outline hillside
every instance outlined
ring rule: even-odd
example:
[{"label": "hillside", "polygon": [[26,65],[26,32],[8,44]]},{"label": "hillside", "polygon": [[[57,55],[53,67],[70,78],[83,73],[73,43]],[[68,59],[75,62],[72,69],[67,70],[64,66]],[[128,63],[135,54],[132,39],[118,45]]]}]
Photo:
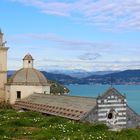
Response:
[{"label": "hillside", "polygon": [[69,89],[65,86],[56,82],[52,81],[49,80],[49,82],[51,85],[50,89],[50,93],[62,95],[62,94],[66,94],[69,93]]},{"label": "hillside", "polygon": [[120,72],[118,71],[89,71],[91,72],[87,71],[78,69],[73,69],[75,70],[65,70],[59,71],[61,70],[57,71],[58,70],[52,71],[54,70],[49,71],[50,73],[55,74],[64,74],[72,77],[79,78],[79,79],[87,77],[93,75],[102,75],[109,74],[117,72]]},{"label": "hillside", "polygon": [[112,84],[110,83],[115,84],[131,84],[129,85],[134,84],[139,85],[140,83],[140,70],[126,70],[124,71],[111,73],[109,74],[104,74],[100,75],[102,74],[96,75],[99,73],[83,78],[77,78],[62,74],[55,74],[51,73],[43,72],[48,78],[48,79],[56,81],[63,84]]},{"label": "hillside", "polygon": [[18,112],[12,109],[8,109],[4,108],[6,109],[0,109],[0,139],[3,140],[3,139],[10,140],[139,140],[140,136],[140,130],[139,128],[135,129],[125,129],[119,132],[115,132],[109,131],[107,127],[103,124],[91,124],[87,123],[77,122],[67,119],[55,116],[51,116],[43,115],[39,113],[35,112]]},{"label": "hillside", "polygon": [[[73,84],[111,84],[109,83],[116,84],[131,84],[140,85],[140,70],[124,70],[126,71],[116,72],[116,70],[113,74],[113,72],[108,74],[103,74],[103,71],[102,74],[98,73],[94,74],[84,78],[73,77],[65,74],[58,74],[58,73],[56,74],[44,71],[41,72],[49,79],[49,80],[57,82],[61,84],[66,84],[64,85]],[[14,71],[9,71],[8,74],[9,77],[13,72]]]},{"label": "hillside", "polygon": [[57,82],[61,84],[69,84],[78,83],[79,81],[79,79],[77,78],[72,77],[68,75],[62,74],[57,74],[51,73],[44,71],[41,72],[50,80],[56,81]]},{"label": "hillside", "polygon": [[82,79],[82,81],[83,81],[87,84],[111,84],[109,83],[116,84],[138,84],[136,85],[140,84],[140,70],[128,70],[120,72],[110,74],[102,75],[93,75]]}]

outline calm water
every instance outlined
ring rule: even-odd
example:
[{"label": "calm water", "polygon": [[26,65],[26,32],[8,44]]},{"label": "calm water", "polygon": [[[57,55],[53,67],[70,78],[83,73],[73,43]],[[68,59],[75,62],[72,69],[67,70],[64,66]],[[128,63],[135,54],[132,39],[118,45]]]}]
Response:
[{"label": "calm water", "polygon": [[[66,86],[70,89],[70,95],[79,96],[96,97],[100,94],[100,95],[106,91],[110,86],[108,85],[70,85]],[[117,85],[113,86],[120,92],[121,92],[121,93],[126,95],[127,101],[130,107],[132,107],[139,115],[140,113],[140,86],[123,85]]]}]

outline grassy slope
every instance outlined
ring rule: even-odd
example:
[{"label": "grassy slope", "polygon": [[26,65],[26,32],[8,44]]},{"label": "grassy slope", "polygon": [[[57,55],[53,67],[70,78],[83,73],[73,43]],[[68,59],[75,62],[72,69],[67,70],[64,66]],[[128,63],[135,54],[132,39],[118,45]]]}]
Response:
[{"label": "grassy slope", "polygon": [[16,112],[15,110],[9,109],[0,109],[0,139],[6,139],[21,140],[19,139],[26,140],[77,140],[92,140],[90,139],[97,140],[139,140],[140,138],[140,129],[127,129],[120,132],[114,132],[108,131],[106,126],[104,125],[93,125],[71,121],[67,119],[62,118],[53,116],[46,116],[39,113],[31,112]]}]

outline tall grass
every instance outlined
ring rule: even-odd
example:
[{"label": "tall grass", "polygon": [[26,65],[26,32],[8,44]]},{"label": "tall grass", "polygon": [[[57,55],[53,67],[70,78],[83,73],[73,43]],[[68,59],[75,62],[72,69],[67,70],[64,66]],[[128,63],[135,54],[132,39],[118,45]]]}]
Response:
[{"label": "tall grass", "polygon": [[75,122],[75,121],[63,118],[54,116],[48,116],[35,112],[18,112],[12,109],[7,109],[3,108],[5,109],[0,109],[0,140],[2,139],[15,140],[44,140],[140,140],[140,129],[129,129],[123,130],[119,132],[113,132],[109,131],[107,126],[103,124],[91,124],[87,123]]}]

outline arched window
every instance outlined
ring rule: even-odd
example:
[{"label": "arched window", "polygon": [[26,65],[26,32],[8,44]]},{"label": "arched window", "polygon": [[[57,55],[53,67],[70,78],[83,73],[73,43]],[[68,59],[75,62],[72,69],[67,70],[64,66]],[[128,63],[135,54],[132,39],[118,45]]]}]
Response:
[{"label": "arched window", "polygon": [[108,115],[108,119],[112,119],[113,117],[113,113],[111,111]]}]

